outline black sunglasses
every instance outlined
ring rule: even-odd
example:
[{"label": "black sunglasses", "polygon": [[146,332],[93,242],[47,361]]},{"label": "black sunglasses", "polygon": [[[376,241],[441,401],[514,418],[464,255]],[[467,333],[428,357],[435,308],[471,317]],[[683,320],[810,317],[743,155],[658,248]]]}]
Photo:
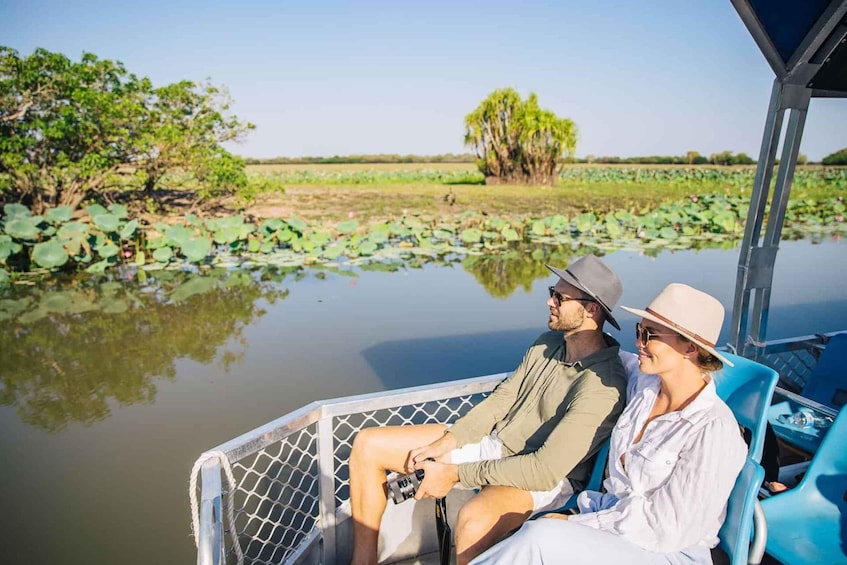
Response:
[{"label": "black sunglasses", "polygon": [[548,289],[550,298],[553,298],[557,306],[559,306],[563,303],[567,301],[575,301],[590,302],[594,302],[594,300],[589,298],[578,298],[566,297],[556,291],[554,286],[549,286]]},{"label": "black sunglasses", "polygon": [[650,340],[656,337],[667,336],[674,336],[679,335],[673,332],[669,333],[663,333],[653,332],[643,327],[641,323],[636,323],[635,330],[636,342],[641,342],[646,345]]}]

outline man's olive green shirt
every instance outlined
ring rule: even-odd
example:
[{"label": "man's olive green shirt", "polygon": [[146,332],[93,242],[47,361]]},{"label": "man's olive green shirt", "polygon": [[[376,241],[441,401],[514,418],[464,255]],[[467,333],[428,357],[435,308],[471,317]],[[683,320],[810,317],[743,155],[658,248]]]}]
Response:
[{"label": "man's olive green shirt", "polygon": [[516,371],[496,387],[492,394],[473,408],[449,429],[460,446],[477,442],[494,431],[503,445],[503,455],[501,459],[459,464],[460,484],[470,488],[487,485],[511,486],[531,491],[548,491],[566,476],[577,490],[583,488],[590,474],[594,455],[607,438],[625,405],[627,377],[619,355],[620,346],[611,336],[604,334],[608,347],[592,354],[575,363],[565,363],[565,345],[562,333],[552,331],[542,334],[528,350]]}]

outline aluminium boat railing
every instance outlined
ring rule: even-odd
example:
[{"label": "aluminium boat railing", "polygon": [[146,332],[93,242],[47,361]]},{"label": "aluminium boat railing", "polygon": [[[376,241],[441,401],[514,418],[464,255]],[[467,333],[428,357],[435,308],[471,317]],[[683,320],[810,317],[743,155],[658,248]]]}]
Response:
[{"label": "aluminium boat railing", "polygon": [[[461,416],[489,393],[509,373],[501,373],[456,381],[317,402],[309,405],[205,452],[197,462],[202,464],[200,491],[198,542],[198,565],[215,565],[238,562],[242,553],[244,562],[267,564],[321,563],[328,564],[349,558],[349,529],[341,531],[341,524],[349,515],[349,456],[355,434],[364,427],[427,423],[448,423]],[[780,373],[781,391],[799,390],[812,369],[831,334],[818,334],[769,342],[755,348],[757,360],[774,368]],[[229,471],[236,486],[228,484]],[[232,519],[223,520],[231,511]]]}]

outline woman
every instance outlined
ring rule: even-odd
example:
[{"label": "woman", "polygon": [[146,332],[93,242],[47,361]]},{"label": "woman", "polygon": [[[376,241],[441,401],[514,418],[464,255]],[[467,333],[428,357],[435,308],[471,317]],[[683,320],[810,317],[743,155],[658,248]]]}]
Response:
[{"label": "woman", "polygon": [[714,349],[723,322],[724,310],[718,299],[684,284],[670,284],[643,310],[622,308],[643,318],[636,326],[636,341],[640,369],[634,395],[612,432],[605,494],[585,490],[578,498],[580,514],[569,516],[554,513],[526,524],[514,535],[479,556],[473,564],[506,563],[566,563],[711,564],[710,548],[716,546],[731,489],[748,453],[738,425],[726,404],[717,395],[711,373],[730,363]]}]

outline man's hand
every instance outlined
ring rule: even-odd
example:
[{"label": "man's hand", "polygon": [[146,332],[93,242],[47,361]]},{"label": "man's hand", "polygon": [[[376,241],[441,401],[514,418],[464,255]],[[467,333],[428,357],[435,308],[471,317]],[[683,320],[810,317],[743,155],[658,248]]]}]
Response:
[{"label": "man's hand", "polygon": [[447,430],[442,437],[426,446],[417,448],[410,451],[406,464],[406,472],[410,473],[417,469],[422,468],[421,464],[428,459],[439,461],[443,461],[445,456],[458,446],[455,437]]},{"label": "man's hand", "polygon": [[424,479],[421,483],[415,495],[415,500],[420,500],[424,498],[441,498],[445,496],[459,480],[458,471],[458,465],[441,463],[433,461],[423,461],[416,466],[425,471]]},{"label": "man's hand", "polygon": [[550,518],[562,520],[568,520],[569,515],[567,514],[560,513],[556,512],[552,512],[544,515],[540,518]]}]

